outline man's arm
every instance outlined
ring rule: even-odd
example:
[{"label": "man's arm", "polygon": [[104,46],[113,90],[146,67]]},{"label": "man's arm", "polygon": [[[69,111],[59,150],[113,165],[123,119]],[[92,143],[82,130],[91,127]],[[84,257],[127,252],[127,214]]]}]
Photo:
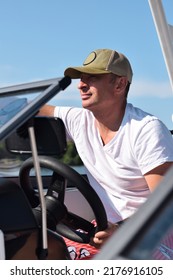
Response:
[{"label": "man's arm", "polygon": [[54,112],[55,106],[49,105],[43,105],[45,106],[41,107],[37,115],[39,116],[43,116],[54,117]]},{"label": "man's arm", "polygon": [[145,178],[148,186],[151,192],[154,191],[154,190],[163,178],[164,177],[166,173],[173,164],[173,162],[167,162],[155,168],[144,175]]},{"label": "man's arm", "polygon": [[[144,175],[145,178],[149,188],[151,192],[154,191],[154,190],[161,181],[165,175],[166,173],[173,164],[173,162],[167,162],[155,168],[149,172]],[[103,245],[106,241],[114,232],[118,228],[117,226],[110,223],[109,223],[107,229],[103,231],[97,232],[93,238],[92,243],[97,248],[98,248]]]}]

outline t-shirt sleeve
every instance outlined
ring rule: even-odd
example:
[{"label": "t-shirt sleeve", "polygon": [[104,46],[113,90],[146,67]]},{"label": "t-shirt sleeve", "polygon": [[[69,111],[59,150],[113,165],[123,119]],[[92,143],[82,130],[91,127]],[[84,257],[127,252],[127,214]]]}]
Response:
[{"label": "t-shirt sleeve", "polygon": [[67,141],[73,141],[74,137],[74,135],[77,131],[79,126],[79,122],[80,118],[81,108],[64,107],[60,107],[56,106],[54,112],[54,117],[59,118],[62,120],[65,126],[66,132]]},{"label": "t-shirt sleeve", "polygon": [[141,130],[138,135],[135,142],[134,143],[134,149],[135,155],[137,159],[138,164],[143,174],[147,173],[148,172],[158,166],[166,162],[168,162],[173,161],[173,139],[171,133],[163,123],[157,119],[156,119],[149,121]]}]

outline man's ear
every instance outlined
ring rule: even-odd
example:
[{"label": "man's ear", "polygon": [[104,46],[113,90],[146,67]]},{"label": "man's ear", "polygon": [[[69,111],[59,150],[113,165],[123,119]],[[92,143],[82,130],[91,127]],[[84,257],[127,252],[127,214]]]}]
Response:
[{"label": "man's ear", "polygon": [[128,83],[128,82],[127,78],[122,76],[123,77],[119,77],[117,80],[115,87],[116,87],[116,91],[118,92],[122,92],[123,89],[124,91],[126,87]]}]

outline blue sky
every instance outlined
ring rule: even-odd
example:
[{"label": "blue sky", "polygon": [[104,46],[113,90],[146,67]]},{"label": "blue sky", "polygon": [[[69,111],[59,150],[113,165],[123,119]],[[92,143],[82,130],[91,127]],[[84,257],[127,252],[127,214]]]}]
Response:
[{"label": "blue sky", "polygon": [[[65,68],[69,66],[74,66],[81,65],[83,61],[89,53],[95,49],[102,48],[108,48],[115,49],[125,54],[131,62],[133,68],[134,76],[128,101],[145,110],[158,116],[171,130],[173,127],[172,119],[173,107],[173,94],[167,72],[151,13],[149,6],[148,0],[89,0],[85,1],[79,0],[28,0],[0,0],[0,87],[37,80],[47,79],[62,76]],[[76,81],[74,81],[70,87],[64,92],[58,94],[55,101],[57,105],[68,105],[81,106]],[[169,23],[173,25],[173,0],[163,0],[166,14]]]}]

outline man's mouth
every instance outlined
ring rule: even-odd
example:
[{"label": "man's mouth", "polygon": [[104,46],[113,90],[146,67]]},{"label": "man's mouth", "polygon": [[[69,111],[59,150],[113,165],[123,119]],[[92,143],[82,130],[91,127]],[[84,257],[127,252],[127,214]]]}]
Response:
[{"label": "man's mouth", "polygon": [[91,93],[83,93],[82,95],[81,93],[81,98],[82,100],[86,100],[90,98],[92,95]]}]

